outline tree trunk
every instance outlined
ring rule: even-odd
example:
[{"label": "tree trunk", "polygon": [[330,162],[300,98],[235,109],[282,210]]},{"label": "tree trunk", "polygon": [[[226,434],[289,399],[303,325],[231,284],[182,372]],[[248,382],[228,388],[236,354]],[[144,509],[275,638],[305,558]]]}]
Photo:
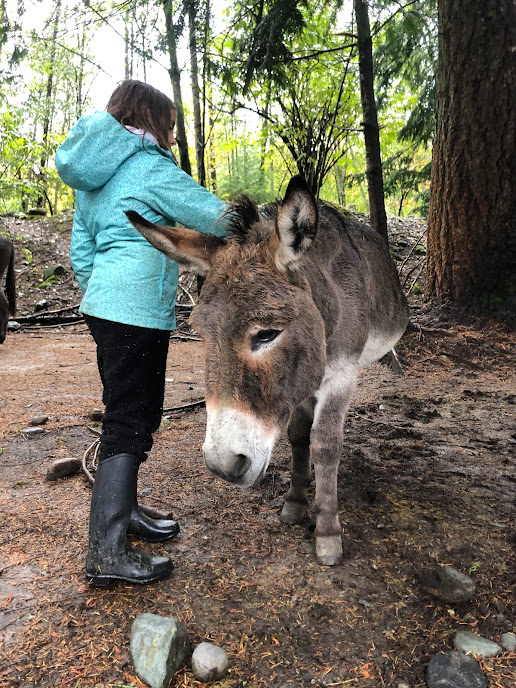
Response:
[{"label": "tree trunk", "polygon": [[174,103],[177,110],[176,129],[176,138],[179,150],[180,161],[180,165],[183,170],[191,175],[191,165],[189,156],[184,115],[184,111],[181,91],[180,72],[177,57],[177,38],[172,15],[171,6],[169,0],[163,0],[163,7],[165,15],[166,24],[167,44],[169,53],[170,65],[169,73],[174,95]]},{"label": "tree trunk", "polygon": [[516,3],[512,0],[439,0],[439,56],[437,80],[437,113],[432,165],[431,196],[429,219],[426,298],[435,302],[476,309],[495,306],[516,307],[516,56]]},{"label": "tree trunk", "polygon": [[197,22],[196,9],[196,1],[190,0],[188,4],[189,34],[189,42],[191,73],[191,83],[193,104],[194,120],[195,146],[197,173],[197,180],[200,185],[206,187],[206,176],[204,158],[205,146],[201,108],[197,53],[196,26]]},{"label": "tree trunk", "polygon": [[342,165],[335,165],[334,170],[336,184],[336,188],[338,203],[339,207],[345,208],[346,204],[346,186],[347,165],[346,164]]},{"label": "tree trunk", "polygon": [[57,0],[55,7],[55,17],[53,22],[52,35],[52,40],[50,44],[49,64],[50,64],[47,80],[44,104],[43,130],[42,137],[43,148],[40,163],[40,171],[39,175],[43,188],[42,195],[38,197],[36,204],[38,208],[42,208],[47,200],[50,212],[52,215],[52,207],[47,194],[47,180],[44,171],[47,165],[49,152],[48,147],[49,139],[51,131],[53,116],[54,78],[54,68],[56,57],[56,43],[61,15],[61,0]]},{"label": "tree trunk", "polygon": [[379,132],[376,103],[374,93],[374,80],[372,54],[372,45],[367,0],[354,0],[354,4],[357,27],[359,62],[360,83],[366,158],[366,173],[368,184],[369,208],[371,226],[387,240],[387,223],[385,207]]}]

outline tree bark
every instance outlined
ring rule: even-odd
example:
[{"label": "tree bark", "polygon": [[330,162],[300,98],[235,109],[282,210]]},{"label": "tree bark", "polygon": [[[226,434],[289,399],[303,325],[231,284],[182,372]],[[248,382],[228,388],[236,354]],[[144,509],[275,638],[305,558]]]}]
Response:
[{"label": "tree bark", "polygon": [[165,15],[167,41],[170,63],[169,73],[174,95],[174,103],[177,111],[176,128],[176,138],[179,150],[180,164],[181,168],[191,176],[191,165],[189,157],[188,147],[184,115],[184,110],[181,91],[180,72],[177,56],[177,38],[172,15],[171,6],[169,0],[163,0],[163,7]]},{"label": "tree bark", "polygon": [[384,193],[379,130],[374,90],[374,80],[372,54],[372,45],[367,0],[354,0],[354,6],[357,25],[360,83],[366,158],[366,173],[368,184],[369,208],[371,226],[387,240],[387,223],[384,198]]},{"label": "tree bark", "polygon": [[206,177],[204,157],[205,146],[201,108],[197,53],[197,36],[196,27],[197,23],[196,8],[197,4],[194,0],[190,0],[188,4],[189,34],[189,42],[191,73],[191,83],[193,104],[194,122],[195,146],[197,173],[197,181],[201,186],[206,187]]},{"label": "tree bark", "polygon": [[429,218],[426,299],[435,303],[477,309],[516,306],[516,54],[516,0],[439,0],[439,55],[437,81],[437,112],[432,164],[431,195]]}]

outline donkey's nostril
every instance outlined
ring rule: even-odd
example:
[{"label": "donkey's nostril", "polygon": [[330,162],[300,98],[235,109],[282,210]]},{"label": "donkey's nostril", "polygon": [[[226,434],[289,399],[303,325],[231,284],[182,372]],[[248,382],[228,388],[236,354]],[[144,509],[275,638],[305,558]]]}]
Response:
[{"label": "donkey's nostril", "polygon": [[249,468],[251,464],[251,460],[246,456],[242,454],[237,454],[236,458],[232,472],[233,476],[237,479],[239,479],[243,477]]}]

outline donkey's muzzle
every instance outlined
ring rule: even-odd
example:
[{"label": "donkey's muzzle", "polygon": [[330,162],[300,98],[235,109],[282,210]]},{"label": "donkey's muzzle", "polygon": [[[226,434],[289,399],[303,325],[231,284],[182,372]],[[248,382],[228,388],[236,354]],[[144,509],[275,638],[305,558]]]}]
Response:
[{"label": "donkey's muzzle", "polygon": [[215,407],[207,401],[207,419],[206,436],[203,448],[204,459],[208,470],[214,474],[235,485],[245,488],[252,486],[261,480],[268,466],[272,451],[279,429],[266,425],[256,416],[231,407]]},{"label": "donkey's muzzle", "polygon": [[224,469],[217,465],[211,465],[205,454],[205,462],[208,469],[211,473],[233,484],[248,486],[244,478],[246,474],[251,467],[252,463],[251,459],[243,454],[238,454],[233,458],[225,463]]}]

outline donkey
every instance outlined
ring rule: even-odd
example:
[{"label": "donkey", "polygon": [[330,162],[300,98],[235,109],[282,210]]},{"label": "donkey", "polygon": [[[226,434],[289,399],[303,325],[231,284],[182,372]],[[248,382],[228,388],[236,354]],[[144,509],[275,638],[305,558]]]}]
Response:
[{"label": "donkey", "polygon": [[214,474],[245,488],[262,480],[281,429],[287,428],[292,450],[292,476],[280,517],[287,524],[298,524],[307,516],[307,496],[312,460],[315,474],[316,554],[321,565],[335,565],[342,556],[341,529],[338,516],[337,475],[343,442],[343,424],[360,369],[387,354],[405,331],[408,320],[408,307],[385,241],[375,231],[325,205],[318,206],[303,177],[292,177],[283,200],[260,209],[245,197],[230,210],[229,238],[224,239],[183,228],[155,226],[131,210],[126,216],[148,241],[174,260],[206,278],[199,300],[190,319],[204,340],[207,426],[203,449],[206,466]]},{"label": "donkey", "polygon": [[[11,240],[0,236],[0,345],[5,341],[7,326],[10,314],[14,316],[16,311],[16,296],[15,283],[14,260],[14,248]],[[6,274],[6,289],[7,299],[2,288],[4,274]]]}]

